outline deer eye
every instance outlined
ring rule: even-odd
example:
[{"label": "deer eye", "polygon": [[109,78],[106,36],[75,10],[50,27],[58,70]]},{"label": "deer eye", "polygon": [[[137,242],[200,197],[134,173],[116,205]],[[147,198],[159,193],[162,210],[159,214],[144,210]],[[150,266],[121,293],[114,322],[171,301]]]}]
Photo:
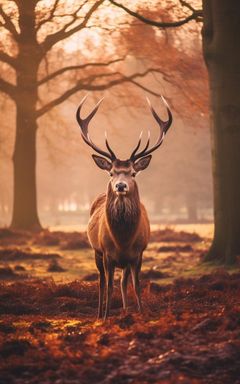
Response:
[{"label": "deer eye", "polygon": [[134,177],[136,176],[136,172],[133,172],[131,176]]},{"label": "deer eye", "polygon": [[113,172],[109,172],[110,177],[114,176],[113,175]]}]

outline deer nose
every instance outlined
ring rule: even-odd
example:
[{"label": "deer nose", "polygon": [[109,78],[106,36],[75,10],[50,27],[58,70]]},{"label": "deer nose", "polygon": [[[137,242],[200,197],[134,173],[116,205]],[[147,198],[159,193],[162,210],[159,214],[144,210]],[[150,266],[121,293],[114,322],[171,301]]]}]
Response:
[{"label": "deer nose", "polygon": [[127,190],[127,184],[123,182],[120,182],[116,184],[115,187],[118,193],[119,192],[125,192],[123,191]]}]

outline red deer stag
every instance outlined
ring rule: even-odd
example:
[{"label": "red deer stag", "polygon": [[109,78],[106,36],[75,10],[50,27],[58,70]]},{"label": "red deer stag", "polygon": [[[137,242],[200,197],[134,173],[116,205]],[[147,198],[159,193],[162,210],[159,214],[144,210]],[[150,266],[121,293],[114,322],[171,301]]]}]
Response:
[{"label": "red deer stag", "polygon": [[128,278],[131,272],[133,285],[139,311],[142,311],[139,281],[139,273],[141,269],[142,259],[142,255],[149,241],[150,231],[149,221],[145,207],[140,201],[137,184],[135,180],[135,176],[149,165],[152,156],[150,154],[158,148],[162,144],[164,137],[172,122],[172,114],[164,98],[162,99],[167,109],[168,115],[168,121],[162,121],[153,108],[147,98],[153,116],[159,125],[160,131],[159,136],[155,144],[149,149],[150,137],[148,133],[148,139],[144,149],[139,150],[141,143],[141,134],[136,147],[128,160],[121,160],[116,157],[108,142],[107,137],[105,140],[107,151],[100,149],[91,139],[88,132],[88,127],[89,123],[97,111],[102,100],[100,100],[90,114],[84,120],[80,116],[81,109],[86,97],[85,97],[78,108],[76,116],[79,125],[81,129],[81,135],[86,144],[102,156],[92,155],[93,159],[98,167],[109,172],[110,178],[107,188],[107,192],[98,196],[92,205],[90,212],[90,220],[88,226],[88,235],[91,245],[95,252],[95,261],[100,274],[99,281],[99,295],[98,318],[103,318],[103,303],[105,286],[106,284],[106,305],[104,315],[104,320],[108,317],[113,287],[114,271],[116,267],[122,268],[121,289],[124,312],[127,307],[127,286]]}]

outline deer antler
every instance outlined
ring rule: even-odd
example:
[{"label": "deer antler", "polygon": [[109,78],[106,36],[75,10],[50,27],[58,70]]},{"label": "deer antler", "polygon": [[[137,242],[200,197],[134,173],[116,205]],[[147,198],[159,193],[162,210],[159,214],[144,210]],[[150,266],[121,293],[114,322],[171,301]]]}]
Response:
[{"label": "deer antler", "polygon": [[172,123],[172,115],[169,107],[166,101],[163,96],[161,96],[162,100],[165,105],[167,109],[168,115],[168,120],[166,121],[161,120],[160,118],[152,106],[148,98],[146,98],[150,108],[153,116],[157,122],[160,128],[160,131],[159,136],[155,144],[152,148],[148,149],[150,141],[150,134],[148,131],[148,139],[146,144],[143,150],[137,153],[141,143],[142,131],[141,133],[137,145],[133,151],[129,159],[133,162],[140,158],[145,156],[151,153],[157,149],[162,143],[165,135]]},{"label": "deer antler", "polygon": [[76,118],[79,125],[81,129],[81,135],[86,144],[88,145],[98,153],[108,158],[112,161],[116,159],[116,157],[109,144],[105,133],[105,143],[107,148],[109,152],[104,151],[94,144],[91,139],[89,135],[88,129],[88,125],[96,113],[103,99],[103,98],[97,103],[95,107],[89,115],[84,119],[83,120],[80,116],[81,109],[87,97],[87,94],[82,100],[77,110],[76,114]]}]

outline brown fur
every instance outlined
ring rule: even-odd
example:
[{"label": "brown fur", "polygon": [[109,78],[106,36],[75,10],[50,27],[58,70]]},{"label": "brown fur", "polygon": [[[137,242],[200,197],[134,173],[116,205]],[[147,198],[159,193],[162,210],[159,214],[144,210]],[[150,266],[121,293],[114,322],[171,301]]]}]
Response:
[{"label": "brown fur", "polygon": [[86,144],[92,148],[101,156],[94,154],[91,156],[98,167],[108,172],[111,177],[106,194],[101,195],[96,199],[91,208],[91,215],[88,230],[88,234],[90,242],[95,252],[95,258],[97,267],[100,273],[99,286],[99,303],[98,316],[102,318],[103,310],[103,297],[106,284],[106,308],[104,318],[108,316],[109,309],[113,286],[114,271],[115,267],[119,267],[123,269],[121,283],[121,287],[123,302],[123,308],[126,309],[127,293],[127,285],[128,277],[131,271],[133,284],[137,300],[139,311],[142,310],[139,283],[139,273],[141,268],[142,258],[142,254],[148,243],[150,234],[149,222],[145,208],[140,202],[137,185],[134,179],[137,173],[147,168],[150,162],[152,157],[151,153],[161,146],[164,137],[172,122],[172,115],[167,103],[162,96],[162,100],[167,108],[168,116],[168,121],[162,121],[151,105],[149,100],[147,99],[153,116],[160,128],[159,136],[155,145],[149,148],[150,136],[143,150],[139,150],[141,143],[141,133],[137,144],[128,160],[122,160],[118,159],[110,146],[106,137],[105,141],[107,152],[95,145],[89,137],[88,130],[88,125],[92,118],[96,113],[102,100],[100,100],[92,111],[85,119],[81,118],[80,114],[82,106],[87,96],[85,96],[79,106],[76,115],[77,121],[81,129],[81,135]]},{"label": "brown fur", "polygon": [[118,196],[113,192],[111,182],[108,183],[107,193],[99,196],[94,202],[91,208],[90,215],[91,215],[88,227],[88,236],[92,246],[95,251],[96,263],[100,273],[99,313],[98,314],[100,318],[102,315],[103,291],[105,284],[105,280],[107,280],[107,301],[106,305],[105,318],[108,316],[112,287],[113,276],[115,267],[123,268],[122,287],[124,309],[126,309],[126,289],[128,276],[131,271],[139,308],[141,311],[141,305],[138,276],[141,266],[142,258],[142,254],[148,243],[150,234],[150,229],[149,222],[145,208],[140,202],[138,190],[136,182],[134,180],[134,186],[128,196]]}]

